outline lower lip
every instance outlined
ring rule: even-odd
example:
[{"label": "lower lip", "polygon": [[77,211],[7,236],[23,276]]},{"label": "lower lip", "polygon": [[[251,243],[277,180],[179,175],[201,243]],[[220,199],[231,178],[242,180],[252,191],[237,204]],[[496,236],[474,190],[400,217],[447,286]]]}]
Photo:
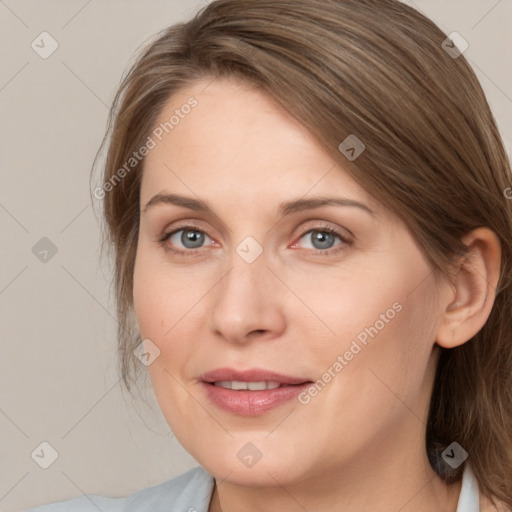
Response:
[{"label": "lower lip", "polygon": [[312,384],[311,382],[298,385],[291,385],[283,386],[278,388],[258,391],[242,390],[234,390],[228,389],[208,383],[204,382],[201,384],[205,390],[209,399],[218,407],[226,411],[240,415],[247,416],[255,416],[260,415],[296,397],[306,388]]}]

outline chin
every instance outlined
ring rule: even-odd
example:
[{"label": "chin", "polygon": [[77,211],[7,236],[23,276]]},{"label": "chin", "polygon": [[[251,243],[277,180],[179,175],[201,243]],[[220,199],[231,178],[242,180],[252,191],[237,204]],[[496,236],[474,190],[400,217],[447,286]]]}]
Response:
[{"label": "chin", "polygon": [[265,487],[270,486],[275,487],[277,482],[283,486],[292,481],[301,476],[290,472],[291,465],[290,461],[271,461],[265,465],[262,460],[251,467],[245,467],[241,464],[235,464],[230,460],[223,461],[215,460],[210,465],[209,461],[204,460],[199,462],[204,469],[220,481],[226,481],[235,485],[251,487]]}]

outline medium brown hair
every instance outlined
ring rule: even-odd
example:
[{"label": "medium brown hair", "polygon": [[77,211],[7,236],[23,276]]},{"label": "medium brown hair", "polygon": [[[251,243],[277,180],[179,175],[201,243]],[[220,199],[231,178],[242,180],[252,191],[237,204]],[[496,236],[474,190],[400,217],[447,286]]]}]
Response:
[{"label": "medium brown hair", "polygon": [[[497,234],[502,244],[501,272],[494,305],[485,326],[468,342],[454,349],[441,349],[428,418],[426,446],[433,467],[447,481],[460,478],[463,466],[451,473],[439,453],[455,440],[469,453],[469,460],[484,495],[497,497],[512,507],[512,310],[511,265],[512,201],[504,197],[511,184],[510,165],[492,114],[478,80],[463,55],[455,56],[446,51],[445,34],[432,22],[413,9],[395,0],[218,0],[209,4],[188,22],[169,26],[144,48],[123,79],[112,106],[102,148],[109,140],[102,180],[115,185],[104,190],[105,241],[113,251],[115,292],[119,325],[118,336],[121,373],[128,390],[135,381],[135,358],[132,352],[140,340],[133,323],[133,275],[139,224],[139,198],[144,159],[119,177],[119,171],[146,140],[164,106],[175,92],[201,79],[236,77],[261,87],[299,120],[365,190],[404,221],[439,276],[449,276],[455,262],[467,252],[460,238],[476,227],[487,226]],[[357,159],[350,163],[337,147],[351,133],[367,146]]]}]

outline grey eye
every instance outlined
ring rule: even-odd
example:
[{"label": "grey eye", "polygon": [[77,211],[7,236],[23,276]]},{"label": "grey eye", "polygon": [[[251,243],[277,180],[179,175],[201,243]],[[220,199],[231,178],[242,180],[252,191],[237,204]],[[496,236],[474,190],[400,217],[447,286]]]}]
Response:
[{"label": "grey eye", "polygon": [[184,228],[186,229],[181,229],[172,234],[170,238],[171,243],[179,247],[183,247],[187,249],[194,249],[202,247],[204,244],[206,239],[210,238],[204,233],[196,229],[188,229]]},{"label": "grey eye", "polygon": [[[301,240],[305,239],[305,248],[308,248],[316,249],[321,250],[329,249],[339,244],[335,243],[337,238],[341,240],[340,236],[336,234],[326,230],[310,230],[301,237]],[[308,242],[311,245],[308,247],[307,245]]]}]

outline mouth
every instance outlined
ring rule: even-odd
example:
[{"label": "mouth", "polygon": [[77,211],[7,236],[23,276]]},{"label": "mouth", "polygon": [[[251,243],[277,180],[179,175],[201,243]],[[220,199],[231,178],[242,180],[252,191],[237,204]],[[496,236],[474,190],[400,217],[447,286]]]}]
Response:
[{"label": "mouth", "polygon": [[313,383],[310,379],[289,376],[265,370],[253,369],[240,371],[228,368],[224,368],[209,372],[201,376],[200,380],[208,398],[215,406],[223,410],[237,415],[248,416],[254,416],[261,415],[287,402],[298,395],[302,390]]}]

